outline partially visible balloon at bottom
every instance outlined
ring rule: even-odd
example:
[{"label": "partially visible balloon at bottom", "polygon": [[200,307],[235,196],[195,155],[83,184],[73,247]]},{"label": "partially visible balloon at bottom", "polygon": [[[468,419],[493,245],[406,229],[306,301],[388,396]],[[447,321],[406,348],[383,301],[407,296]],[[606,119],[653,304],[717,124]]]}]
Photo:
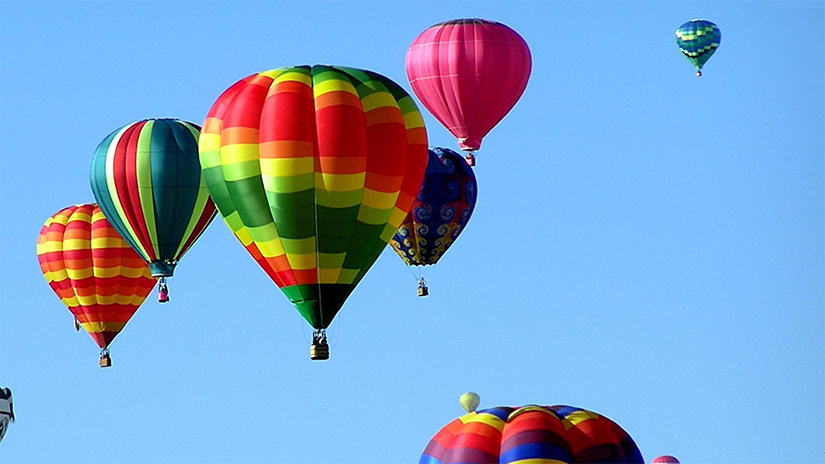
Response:
[{"label": "partially visible balloon at bottom", "polygon": [[652,462],[654,464],[680,464],[680,462],[676,457],[669,455],[663,455],[655,458]]},{"label": "partially visible balloon at bottom", "polygon": [[[644,463],[644,458],[630,435],[617,424],[605,416],[584,409],[562,405],[552,406],[527,405],[522,407],[495,407],[469,412],[447,424],[433,436],[421,456],[418,464],[436,464],[457,463],[470,464],[493,463],[503,464],[528,463]],[[477,394],[470,392],[461,396],[461,404],[466,408],[465,402],[479,399]]]}]

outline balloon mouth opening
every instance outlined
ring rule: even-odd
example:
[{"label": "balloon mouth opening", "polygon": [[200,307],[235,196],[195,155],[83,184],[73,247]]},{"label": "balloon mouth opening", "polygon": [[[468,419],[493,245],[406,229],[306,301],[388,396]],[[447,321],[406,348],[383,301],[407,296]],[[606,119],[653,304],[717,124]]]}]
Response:
[{"label": "balloon mouth opening", "polygon": [[151,272],[152,277],[158,278],[161,277],[172,277],[174,269],[177,263],[176,261],[166,260],[168,261],[156,261],[149,263],[149,267]]},{"label": "balloon mouth opening", "polygon": [[458,143],[459,147],[462,151],[475,151],[479,149],[481,144],[481,139],[477,139],[473,138],[464,137],[458,139]]}]

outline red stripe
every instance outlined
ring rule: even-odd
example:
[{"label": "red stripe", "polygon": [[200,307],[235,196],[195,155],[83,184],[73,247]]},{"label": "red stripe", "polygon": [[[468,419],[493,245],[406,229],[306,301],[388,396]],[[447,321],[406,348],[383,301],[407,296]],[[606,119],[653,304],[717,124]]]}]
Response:
[{"label": "red stripe", "polygon": [[136,162],[138,142],[141,131],[146,124],[145,120],[132,125],[125,131],[115,147],[113,159],[113,177],[120,205],[133,232],[133,237],[145,248],[150,262],[156,259],[140,204],[140,197],[137,183]]}]

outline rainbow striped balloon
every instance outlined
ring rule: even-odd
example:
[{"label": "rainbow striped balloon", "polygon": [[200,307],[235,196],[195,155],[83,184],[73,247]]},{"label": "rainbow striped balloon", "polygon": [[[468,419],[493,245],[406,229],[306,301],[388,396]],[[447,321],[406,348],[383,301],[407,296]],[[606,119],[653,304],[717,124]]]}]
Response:
[{"label": "rainbow striped balloon", "polygon": [[437,464],[460,463],[464,464],[511,463],[535,464],[544,463],[643,463],[643,456],[630,436],[612,420],[593,412],[578,408],[558,405],[554,406],[497,407],[467,414],[449,423],[434,436],[426,448],[420,460],[419,464]]},{"label": "rainbow striped balloon", "polygon": [[96,204],[81,204],[68,207],[51,216],[44,224],[38,237],[37,254],[42,272],[48,284],[101,349],[106,349],[134,314],[153,288],[156,282],[146,264],[119,235],[117,231],[112,227]]},{"label": "rainbow striped balloon", "polygon": [[327,328],[351,292],[383,250],[409,210],[419,190],[427,163],[427,138],[422,116],[410,96],[391,80],[376,73],[351,68],[316,65],[274,69],[249,76],[231,86],[216,101],[205,120],[199,141],[201,162],[208,189],[226,223],[267,274],[278,285],[312,327],[318,330]]},{"label": "rainbow striped balloon", "polygon": [[90,178],[93,193],[107,219],[118,232],[149,265],[154,277],[172,277],[175,266],[214,218],[216,211],[202,178],[198,157],[198,138],[200,127],[191,123],[174,119],[148,119],[126,125],[108,135],[98,146],[91,161]]}]

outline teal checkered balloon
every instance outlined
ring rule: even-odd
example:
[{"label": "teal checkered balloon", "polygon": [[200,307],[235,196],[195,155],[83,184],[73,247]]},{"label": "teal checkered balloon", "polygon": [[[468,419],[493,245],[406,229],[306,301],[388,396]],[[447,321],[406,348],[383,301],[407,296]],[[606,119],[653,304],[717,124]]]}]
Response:
[{"label": "teal checkered balloon", "polygon": [[697,71],[697,76],[701,76],[701,70],[704,65],[715,52],[721,41],[721,33],[717,25],[712,22],[705,20],[692,20],[685,23],[676,30],[676,41],[681,51],[685,56],[695,67]]}]

